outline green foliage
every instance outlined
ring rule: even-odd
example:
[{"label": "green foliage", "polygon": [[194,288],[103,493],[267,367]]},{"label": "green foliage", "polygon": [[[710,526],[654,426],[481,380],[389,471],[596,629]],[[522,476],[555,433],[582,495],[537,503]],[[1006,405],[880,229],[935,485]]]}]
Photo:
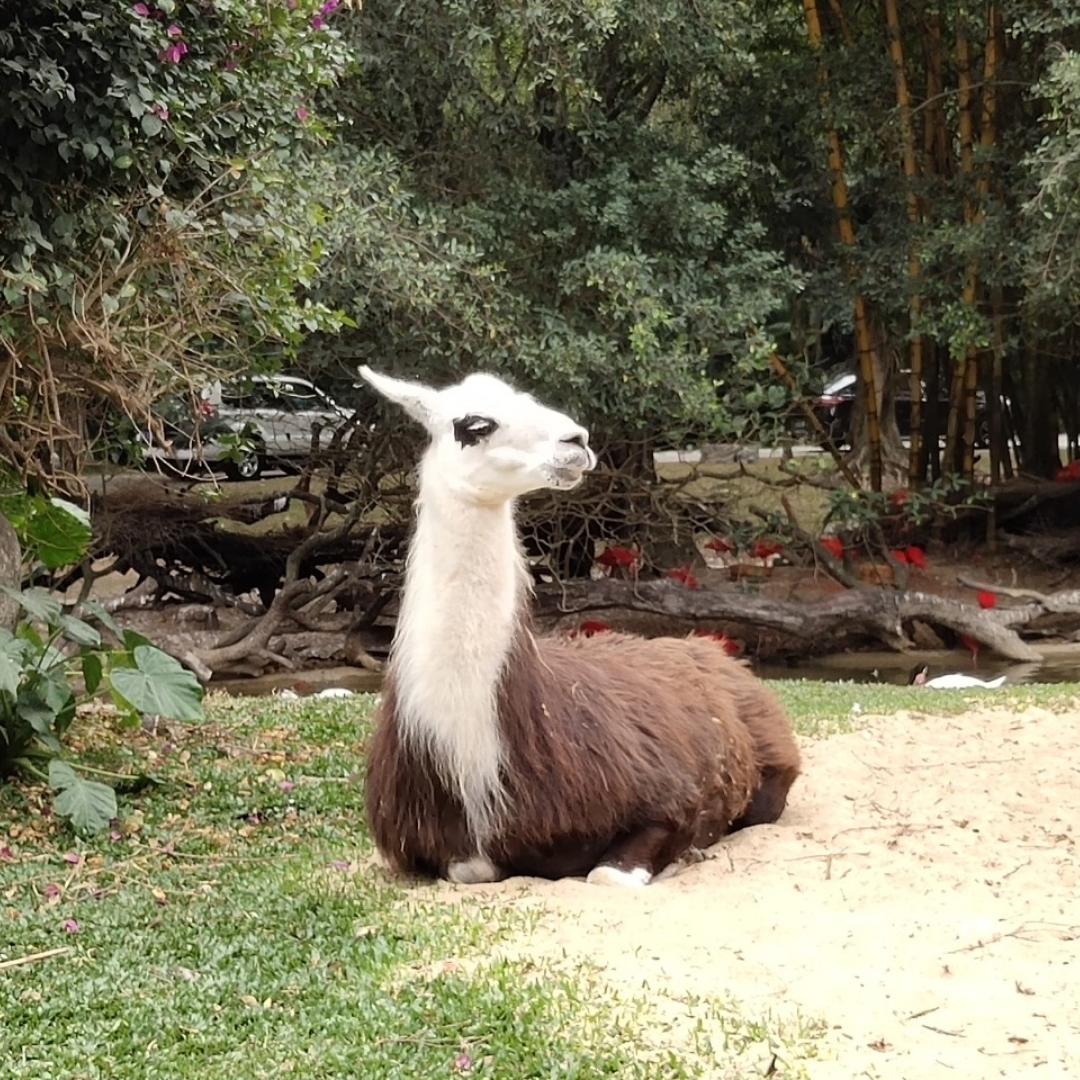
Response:
[{"label": "green foliage", "polygon": [[[21,471],[40,471],[37,437],[62,455],[86,440],[78,399],[103,397],[121,410],[141,417],[152,399],[179,384],[296,349],[304,334],[341,325],[340,316],[303,295],[325,251],[319,232],[328,206],[317,157],[328,131],[313,97],[343,72],[347,57],[340,37],[313,3],[254,5],[238,0],[89,6],[64,0],[50,5],[2,5],[7,11],[0,37],[0,138],[14,150],[0,161],[0,336],[22,364],[13,369],[0,412],[0,421],[18,429]],[[49,462],[51,470],[76,467],[77,461]],[[55,448],[57,430],[72,437]]]},{"label": "green foliage", "polygon": [[187,722],[202,719],[201,688],[196,679],[171,657],[145,643],[139,635],[123,634],[99,608],[91,607],[84,613],[120,639],[117,648],[104,645],[102,633],[90,622],[64,612],[59,601],[42,588],[11,593],[27,615],[14,634],[0,628],[0,777],[21,768],[37,775],[41,762],[48,762],[48,781],[56,791],[55,810],[80,830],[92,831],[104,828],[117,813],[113,789],[79,775],[71,765],[58,759],[62,739],[75,719],[78,705],[106,693],[137,723],[139,715],[159,715]]},{"label": "green foliage", "polygon": [[746,62],[735,46],[754,42],[742,10],[711,2],[691,11],[673,3],[574,5],[543,3],[519,10],[459,3],[411,5],[404,24],[399,4],[375,0],[349,30],[365,61],[336,98],[352,124],[343,130],[341,189],[356,193],[337,221],[349,234],[319,294],[350,311],[359,329],[322,343],[317,365],[332,371],[358,358],[440,381],[477,366],[502,371],[576,411],[610,438],[649,431],[657,440],[744,435],[785,403],[785,393],[762,394],[770,319],[796,282],[767,236],[755,195],[764,171],[738,149],[710,137],[708,129],[717,69],[731,70]]},{"label": "green foliage", "polygon": [[[193,675],[133,631],[123,631],[100,605],[90,600],[74,611],[66,610],[60,599],[44,587],[32,587],[21,591],[5,587],[3,591],[16,600],[23,615],[14,632],[0,627],[0,778],[20,769],[41,776],[41,764],[48,762],[48,781],[56,793],[55,810],[81,831],[102,830],[117,813],[114,790],[75,771],[86,767],[59,760],[63,740],[76,717],[79,705],[106,695],[137,725],[140,716],[157,715],[188,722],[202,719],[202,689]],[[4,509],[16,508],[15,519],[32,564],[56,568],[80,561],[85,555],[91,538],[90,519],[80,507],[62,500],[22,495],[5,498]]]},{"label": "green foliage", "polygon": [[67,500],[58,497],[32,496],[22,493],[8,496],[0,495],[0,511],[12,525],[18,536],[25,558],[32,562],[39,562],[48,569],[54,569],[78,562],[89,545],[92,536],[89,516],[83,508]]}]

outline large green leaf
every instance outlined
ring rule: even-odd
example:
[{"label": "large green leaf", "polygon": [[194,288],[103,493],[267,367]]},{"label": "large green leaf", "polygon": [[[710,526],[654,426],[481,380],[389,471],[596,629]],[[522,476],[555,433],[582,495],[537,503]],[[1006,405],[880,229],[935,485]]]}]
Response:
[{"label": "large green leaf", "polygon": [[83,557],[93,537],[89,517],[83,509],[75,504],[59,498],[43,499],[35,500],[34,511],[27,522],[25,536],[27,543],[45,566],[52,569],[76,563]]},{"label": "large green leaf", "polygon": [[115,792],[107,785],[81,777],[68,763],[55,759],[49,762],[49,784],[57,793],[53,804],[58,814],[70,820],[78,831],[93,832],[106,828],[118,812]]},{"label": "large green leaf", "polygon": [[203,719],[202,689],[197,679],[174,658],[151,646],[139,645],[133,651],[134,668],[113,668],[110,677],[113,689],[131,706],[143,714],[164,716],[171,719],[193,721]]},{"label": "large green leaf", "polygon": [[101,644],[101,635],[95,628],[82,620],[70,615],[61,615],[59,622],[60,628],[65,637],[77,644],[83,646],[95,647]]},{"label": "large green leaf", "polygon": [[123,632],[112,616],[98,601],[88,600],[82,603],[81,608],[85,613],[94,617],[119,640],[123,640]]},{"label": "large green leaf", "polygon": [[2,586],[3,591],[15,599],[23,609],[32,617],[51,624],[58,620],[62,610],[60,601],[47,590],[40,587],[34,587],[21,591]]},{"label": "large green leaf", "polygon": [[95,694],[102,681],[103,673],[103,664],[100,656],[92,652],[85,652],[81,658],[81,664],[87,696]]}]

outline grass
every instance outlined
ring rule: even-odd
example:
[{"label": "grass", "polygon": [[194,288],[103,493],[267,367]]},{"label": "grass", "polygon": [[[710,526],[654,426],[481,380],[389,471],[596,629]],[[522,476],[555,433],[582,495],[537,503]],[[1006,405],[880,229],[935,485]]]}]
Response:
[{"label": "grass", "polygon": [[[122,733],[105,713],[85,716],[75,728],[84,759],[126,774],[153,773],[153,785],[123,797],[123,819],[110,835],[81,840],[45,812],[46,793],[35,787],[0,785],[0,1077],[24,1080],[325,1078],[536,1077],[686,1077],[746,1075],[735,1062],[750,1048],[779,1057],[774,1075],[798,1076],[822,1032],[813,1019],[792,1026],[746,1016],[730,1002],[685,1002],[695,1035],[664,1045],[664,1018],[652,1015],[653,1001],[616,996],[597,971],[493,959],[498,942],[529,930],[527,908],[511,903],[449,903],[386,877],[372,858],[359,779],[370,698],[294,703],[216,697],[204,727]],[[802,733],[817,735],[849,730],[867,714],[907,709],[959,712],[976,697],[888,687],[782,681],[774,684]],[[1080,687],[1025,686],[994,695],[999,704],[1056,706],[1080,693]]]},{"label": "grass", "polygon": [[783,679],[770,682],[771,686],[787,709],[798,733],[810,737],[825,737],[852,731],[869,717],[905,712],[945,716],[955,715],[971,709],[988,707],[1017,710],[1036,706],[1058,712],[1080,708],[1080,683],[1020,684],[993,691],[928,690],[923,688],[885,684]]}]

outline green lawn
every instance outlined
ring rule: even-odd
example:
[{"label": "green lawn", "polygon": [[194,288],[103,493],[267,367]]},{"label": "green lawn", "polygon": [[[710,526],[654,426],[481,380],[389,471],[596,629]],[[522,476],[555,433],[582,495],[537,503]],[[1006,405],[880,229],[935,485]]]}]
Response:
[{"label": "green lawn", "polygon": [[[44,793],[36,788],[0,786],[0,1076],[30,1080],[184,1078],[240,1080],[284,1076],[320,1078],[479,1076],[502,1077],[695,1077],[723,1074],[724,1046],[767,1041],[780,1049],[776,1075],[799,1075],[797,1057],[812,1054],[812,1034],[789,1035],[713,1001],[688,1004],[712,1031],[719,1015],[723,1039],[702,1036],[677,1051],[648,1038],[649,1002],[615,998],[593,971],[540,969],[491,959],[492,945],[527,928],[527,915],[510,905],[439,903],[387,878],[372,862],[356,770],[362,761],[370,699],[305,703],[215,698],[207,725],[152,735],[117,732],[108,717],[88,717],[77,727],[91,760],[123,773],[153,772],[159,783],[122,798],[123,821],[112,834],[85,842],[42,813]],[[774,683],[805,734],[845,731],[867,714],[919,707],[956,712],[974,697],[893,687]],[[1053,705],[1076,696],[1080,687],[1022,687],[993,696],[1000,703]]]}]

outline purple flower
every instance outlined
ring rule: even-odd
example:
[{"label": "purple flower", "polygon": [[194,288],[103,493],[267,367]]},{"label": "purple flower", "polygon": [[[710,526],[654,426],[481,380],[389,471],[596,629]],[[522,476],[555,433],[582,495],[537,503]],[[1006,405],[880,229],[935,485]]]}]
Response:
[{"label": "purple flower", "polygon": [[325,16],[329,15],[337,9],[340,5],[340,0],[327,0],[322,5],[320,9],[321,14]]},{"label": "purple flower", "polygon": [[145,3],[137,3],[133,5],[133,12],[141,17],[149,17],[151,13],[149,6]]},{"label": "purple flower", "polygon": [[63,929],[69,934],[76,934],[80,932],[80,924],[75,918],[69,918],[63,922]]},{"label": "purple flower", "polygon": [[64,855],[64,861],[72,865],[78,865],[81,861],[81,856],[75,852],[70,852]]},{"label": "purple flower", "polygon": [[[309,110],[303,106],[299,106],[295,111],[297,119],[302,123],[306,123],[310,116]],[[282,787],[284,791],[284,783]]]},{"label": "purple flower", "polygon": [[327,24],[325,20],[322,16],[317,14],[318,15],[313,16],[310,22],[311,27],[316,30],[322,30],[326,28]]},{"label": "purple flower", "polygon": [[181,28],[177,23],[172,23],[167,27],[166,32],[167,36],[171,38],[180,37],[183,33]]}]

